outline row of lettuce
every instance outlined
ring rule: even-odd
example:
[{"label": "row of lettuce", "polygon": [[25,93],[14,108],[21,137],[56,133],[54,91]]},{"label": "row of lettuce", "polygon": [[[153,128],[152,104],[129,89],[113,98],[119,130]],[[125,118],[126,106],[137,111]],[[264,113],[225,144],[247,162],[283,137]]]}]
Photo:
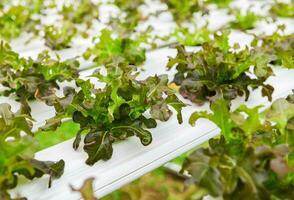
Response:
[{"label": "row of lettuce", "polygon": [[[267,15],[257,14],[252,6],[245,11],[236,6],[233,0],[227,0],[223,1],[217,0],[185,0],[180,2],[175,0],[160,0],[155,3],[161,3],[161,9],[150,9],[150,3],[140,0],[131,1],[125,0],[118,0],[96,3],[91,0],[86,0],[67,2],[63,4],[59,1],[37,0],[22,0],[16,5],[14,1],[4,0],[0,2],[0,38],[9,41],[18,37],[25,33],[31,34],[30,40],[36,37],[43,38],[45,45],[53,50],[61,50],[72,46],[73,39],[77,37],[90,38],[91,32],[96,31],[97,25],[102,25],[107,27],[117,34],[120,38],[131,38],[136,33],[144,32],[149,38],[147,43],[152,47],[156,46],[158,40],[176,40],[187,45],[198,45],[209,40],[211,32],[206,25],[200,27],[195,16],[199,13],[203,18],[207,17],[214,11],[216,7],[225,11],[228,16],[232,16],[232,20],[222,28],[230,28],[244,31],[254,29],[258,22],[265,21],[271,23],[275,21],[279,18],[293,18],[294,14],[294,5],[293,0],[289,3],[285,3],[275,0],[271,2],[265,1],[259,3],[260,9],[267,10]],[[155,17],[156,20],[160,20],[160,15],[170,13],[177,28],[165,37],[153,35],[152,30],[157,27],[150,25],[142,31],[140,25]],[[114,11],[106,20],[102,15],[109,7]],[[48,15],[55,15],[52,19],[48,20]],[[147,13],[146,10],[152,10]],[[255,5],[248,1],[249,4]]]}]

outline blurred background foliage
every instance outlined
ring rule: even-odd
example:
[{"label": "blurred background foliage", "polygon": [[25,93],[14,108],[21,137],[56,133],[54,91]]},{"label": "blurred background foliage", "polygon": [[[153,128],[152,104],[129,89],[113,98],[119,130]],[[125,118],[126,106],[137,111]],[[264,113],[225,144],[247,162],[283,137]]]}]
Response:
[{"label": "blurred background foliage", "polygon": [[184,179],[171,174],[165,171],[164,167],[161,167],[143,176],[137,180],[125,186],[101,199],[104,200],[188,200],[193,199],[193,195],[195,194],[196,187],[194,186],[186,188],[183,183]]}]

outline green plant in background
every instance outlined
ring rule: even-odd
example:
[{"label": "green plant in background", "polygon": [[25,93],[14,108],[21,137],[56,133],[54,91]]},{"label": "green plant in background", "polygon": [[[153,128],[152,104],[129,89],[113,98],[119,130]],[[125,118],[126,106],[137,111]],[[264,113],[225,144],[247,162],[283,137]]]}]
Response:
[{"label": "green plant in background", "polygon": [[84,24],[89,28],[92,26],[93,20],[99,20],[99,9],[100,5],[99,4],[95,4],[90,0],[81,0],[77,1],[73,2],[75,3],[68,4],[64,4],[59,14],[61,14],[62,15],[64,20],[76,24]]},{"label": "green plant in background", "polygon": [[183,171],[187,170],[192,177],[190,181],[206,191],[204,194],[201,190],[200,198],[206,195],[219,196],[228,199],[292,199],[293,195],[294,181],[294,127],[294,105],[292,99],[293,95],[285,99],[279,99],[274,102],[271,107],[262,113],[260,113],[260,106],[252,108],[243,105],[231,112],[227,101],[221,99],[211,104],[212,113],[202,112],[196,112],[191,115],[190,122],[192,125],[200,118],[206,118],[218,125],[221,130],[221,136],[210,140],[209,147],[200,148],[191,154],[186,160],[183,165]]},{"label": "green plant in background", "polygon": [[20,57],[16,52],[12,51],[10,46],[6,43],[2,42],[0,44],[0,82],[5,88],[1,95],[9,96],[11,94],[15,94],[19,99],[26,110],[29,110],[29,105],[28,107],[27,101],[36,98],[44,101],[50,106],[50,99],[55,97],[55,92],[59,87],[57,81],[60,82],[67,80],[72,80],[78,77],[78,70],[79,64],[77,60],[73,59],[67,60],[63,62],[55,60],[50,57],[48,52],[40,53],[36,61],[31,58],[27,59]]},{"label": "green plant in background", "polygon": [[12,199],[7,191],[14,188],[16,188],[19,176],[23,176],[27,179],[31,179],[38,178],[46,174],[50,175],[49,184],[49,188],[51,185],[51,180],[54,178],[59,178],[63,174],[64,164],[63,160],[56,162],[34,160],[34,154],[38,146],[31,130],[32,126],[32,120],[23,110],[13,113],[9,104],[0,104],[0,199],[8,200]]},{"label": "green plant in background", "polygon": [[186,0],[182,1],[172,0],[161,0],[161,2],[165,3],[167,6],[168,10],[172,15],[177,24],[187,21],[189,22],[193,21],[193,17],[194,13],[199,12],[203,14],[205,14],[209,13],[208,5],[213,4],[220,8],[224,8],[228,7],[232,0]]},{"label": "green plant in background", "polygon": [[27,6],[18,5],[9,7],[8,10],[5,10],[3,5],[0,4],[0,39],[10,40],[11,39],[18,37],[25,31],[30,31],[34,30],[34,28],[35,24],[39,23],[38,20],[34,20],[33,21],[32,16],[36,10]]},{"label": "green plant in background", "polygon": [[209,37],[212,35],[211,31],[206,27],[208,26],[203,26],[205,27],[197,28],[195,26],[195,30],[191,31],[190,32],[189,28],[183,27],[177,27],[174,33],[171,34],[171,37],[175,37],[176,41],[183,45],[188,46],[196,46],[201,45],[206,42],[209,42],[211,38]]},{"label": "green plant in background", "polygon": [[167,173],[161,167],[141,177],[140,179],[133,182],[106,196],[101,199],[104,200],[162,200],[188,200],[193,199],[193,195],[197,189],[196,187],[190,187],[185,190],[183,183],[183,179],[179,178]]},{"label": "green plant in background", "polygon": [[68,48],[71,46],[72,39],[77,35],[77,30],[73,24],[69,23],[65,23],[61,26],[63,27],[57,27],[53,25],[45,26],[44,29],[44,33],[45,45],[54,50],[59,50],[63,49]]},{"label": "green plant in background", "polygon": [[220,8],[227,8],[232,1],[233,0],[205,0],[206,3],[211,4],[215,4]]},{"label": "green plant in background", "polygon": [[233,10],[233,9],[229,12],[232,12],[235,17],[235,20],[231,22],[230,21],[230,26],[235,29],[246,30],[255,28],[256,24],[262,17],[249,10],[244,14],[239,10]]},{"label": "green plant in background", "polygon": [[148,16],[144,16],[142,12],[139,10],[140,6],[144,5],[146,1],[142,0],[136,0],[132,1],[124,0],[114,0],[114,5],[115,5],[119,8],[121,12],[119,17],[113,18],[111,18],[108,24],[112,27],[112,30],[125,37],[130,37],[130,36],[136,29],[138,25],[146,20],[147,20]]},{"label": "green plant in background", "polygon": [[175,21],[178,23],[192,19],[194,13],[199,11],[203,10],[202,3],[201,1],[197,0],[185,0],[181,1],[173,0],[160,0],[167,5],[168,9],[168,11],[170,11]]},{"label": "green plant in background", "polygon": [[[283,26],[283,25],[278,27],[277,31],[276,31],[271,35],[267,35],[255,36],[255,38],[252,42],[251,45],[255,48],[257,52],[261,52],[265,54],[267,54],[273,57],[274,58],[272,62],[272,64],[277,65],[291,69],[292,68],[293,70],[294,66],[294,53],[293,49],[294,45],[294,34],[291,34],[287,35],[279,32],[284,30],[285,26]],[[261,41],[261,44],[258,42]]]},{"label": "green plant in background", "polygon": [[[214,35],[215,39],[209,42],[204,43],[201,50],[196,52],[187,52],[183,46],[176,46],[178,53],[175,58],[170,58],[166,68],[170,69],[176,65],[177,72],[174,77],[174,83],[180,87],[179,91],[182,96],[189,99],[193,102],[201,104],[208,100],[222,97],[228,100],[236,99],[236,97],[245,95],[246,101],[248,98],[250,93],[248,87],[254,89],[260,86],[262,87],[262,95],[267,96],[270,101],[273,90],[272,86],[264,83],[269,76],[272,75],[272,70],[268,65],[272,59],[269,55],[246,48],[237,52],[232,50],[228,42],[228,32],[224,32],[220,35],[216,34]],[[253,65],[255,78],[249,75],[249,68]]]},{"label": "green plant in background", "polygon": [[123,57],[129,64],[138,65],[142,64],[146,58],[145,53],[145,49],[141,47],[141,44],[146,41],[146,36],[138,37],[137,39],[125,38],[121,37],[117,38],[112,38],[111,31],[107,29],[103,29],[99,38],[99,41],[92,48],[88,48],[84,54],[84,58],[88,60],[91,56],[95,56],[94,57],[93,61],[99,65],[108,64],[106,63],[111,63],[116,56]]},{"label": "green plant in background", "polygon": [[[62,15],[62,19],[56,23],[62,24],[58,27],[54,25],[47,25],[41,24],[40,17],[45,15],[48,8],[53,9],[57,9],[55,2],[50,2],[49,6],[42,0],[24,0],[20,5],[15,5],[10,2],[0,4],[0,38],[2,39],[9,40],[20,36],[24,32],[32,32],[36,35],[40,35],[39,32],[40,28],[44,27],[44,38],[47,46],[55,50],[59,50],[64,48],[68,48],[73,37],[79,33],[84,37],[88,37],[87,31],[77,30],[77,24],[85,24],[87,28],[91,27],[94,20],[99,20],[99,4],[95,4],[90,0],[84,0],[70,4],[64,4],[61,11],[57,14]],[[8,5],[8,8],[4,7]]]},{"label": "green plant in background", "polygon": [[[95,3],[91,0],[81,0],[71,3],[63,4],[62,10],[58,12],[62,17],[61,24],[58,28],[54,26],[45,27],[45,34],[46,44],[53,49],[58,50],[70,47],[70,43],[75,36],[79,35],[85,38],[89,38],[88,30],[93,28],[93,23],[99,21],[99,13],[100,3]],[[46,33],[46,28],[49,29]]]},{"label": "green plant in background", "polygon": [[[47,125],[43,129],[53,129],[60,125],[62,119],[71,117],[75,123],[80,124],[80,130],[77,135],[73,147],[77,149],[81,140],[81,134],[85,132],[84,149],[88,155],[87,164],[91,165],[100,160],[107,160],[111,158],[113,150],[112,145],[115,141],[123,140],[134,135],[138,137],[143,145],[147,145],[151,143],[152,139],[151,133],[147,129],[156,127],[156,120],[167,121],[173,113],[168,106],[173,107],[177,112],[178,122],[182,123],[181,109],[185,106],[176,96],[173,90],[167,86],[168,80],[166,75],[150,77],[141,81],[135,80],[138,74],[134,67],[125,62],[121,62],[120,58],[116,58],[116,63],[106,65],[107,74],[103,75],[98,71],[90,75],[105,83],[104,89],[95,89],[94,85],[89,81],[77,80],[77,84],[81,89],[78,93],[72,88],[66,88],[64,97],[60,99],[57,98],[54,104],[57,113],[55,117],[47,121]],[[148,109],[151,117],[147,118],[143,115]]]},{"label": "green plant in background", "polygon": [[275,1],[274,5],[273,3],[269,11],[271,15],[276,18],[277,17],[286,17],[293,18],[294,16],[294,2],[293,0],[289,1],[291,2],[289,3],[280,2],[276,0]]},{"label": "green plant in background", "polygon": [[[89,0],[83,0],[76,2],[67,4],[63,4],[62,10],[57,13],[62,16],[62,20],[57,20],[58,26],[52,25],[44,25],[44,33],[45,45],[54,50],[59,50],[67,48],[71,46],[72,39],[78,35],[80,35],[85,38],[89,36],[87,32],[92,26],[94,21],[99,21],[99,10],[100,4],[96,4]],[[82,24],[87,27],[81,27]]]}]

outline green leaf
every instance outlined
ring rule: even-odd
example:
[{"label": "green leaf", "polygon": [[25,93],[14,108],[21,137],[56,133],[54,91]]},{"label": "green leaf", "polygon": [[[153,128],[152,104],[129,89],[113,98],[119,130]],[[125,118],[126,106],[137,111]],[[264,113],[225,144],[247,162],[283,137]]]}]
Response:
[{"label": "green leaf", "polygon": [[[193,113],[190,119],[190,123],[194,123],[200,118],[206,118],[216,123],[221,129],[221,136],[209,140],[208,146],[204,145],[189,155],[184,162],[182,172],[188,171],[192,178],[191,178],[196,187],[207,192],[201,195],[208,195],[217,196],[226,199],[270,199],[274,197],[276,199],[291,199],[294,193],[292,189],[294,168],[293,155],[294,146],[293,127],[294,120],[292,103],[283,98],[275,101],[270,108],[263,112],[260,112],[261,105],[251,108],[244,105],[240,106],[231,113],[222,99],[211,104],[211,109],[213,113],[203,112],[197,112]],[[287,99],[291,99],[290,95]]]},{"label": "green leaf", "polygon": [[59,50],[71,47],[71,43],[73,38],[75,37],[77,33],[77,29],[76,28],[73,24],[69,23],[66,23],[62,24],[62,27],[58,27],[53,25],[45,26],[44,29],[45,37],[44,35],[45,41],[45,45],[54,50]]},{"label": "green leaf", "polygon": [[244,14],[239,10],[232,9],[231,11],[234,15],[235,16],[235,20],[229,23],[232,28],[243,30],[254,29],[256,24],[262,17],[256,14],[256,13],[249,10]]},{"label": "green leaf", "polygon": [[252,61],[255,66],[254,71],[256,76],[261,78],[263,77],[267,77],[272,74],[272,72],[271,68],[268,67],[268,63],[269,63],[274,60],[273,56],[267,54],[261,53],[255,53],[252,57]]},{"label": "green leaf", "polygon": [[270,12],[273,16],[274,17],[290,17],[288,18],[294,17],[294,8],[293,1],[285,2],[273,1],[275,2],[271,5]]},{"label": "green leaf", "polygon": [[182,116],[182,110],[184,106],[185,108],[186,104],[185,104],[178,99],[176,95],[171,95],[167,97],[166,102],[167,104],[175,109],[177,113],[177,118],[180,125],[183,121]]},{"label": "green leaf", "polygon": [[[262,126],[262,125],[260,120],[259,111],[262,106],[257,106],[253,108],[249,108],[243,104],[244,105],[240,105],[231,115],[231,117],[234,122],[238,126],[242,128],[247,135],[249,135],[260,129]],[[242,113],[246,115],[246,117],[243,117]]]},{"label": "green leaf", "polygon": [[[222,98],[228,100],[232,100],[240,96],[245,96],[246,101],[249,97],[250,92],[249,88],[254,89],[262,86],[262,95],[267,96],[270,101],[274,88],[269,85],[265,84],[265,82],[269,76],[273,75],[272,69],[268,66],[275,58],[274,56],[258,50],[258,48],[250,50],[249,48],[239,49],[232,49],[229,44],[229,30],[225,30],[214,34],[214,39],[206,42],[202,44],[202,49],[194,52],[187,52],[184,46],[180,45],[176,46],[178,52],[176,57],[169,59],[167,66],[168,70],[175,66],[176,68],[176,73],[173,82],[180,87],[179,91],[182,96],[197,104],[202,104],[207,101],[211,101],[215,99]],[[253,67],[253,72],[249,69]]]},{"label": "green leaf", "polygon": [[29,161],[35,169],[39,171],[38,173],[47,174],[51,175],[50,176],[48,188],[49,187],[50,189],[51,185],[52,179],[59,178],[61,177],[64,171],[65,162],[63,160],[57,161],[59,162],[44,161],[40,161],[33,159]]},{"label": "green leaf", "polygon": [[187,170],[189,173],[193,178],[193,182],[201,187],[202,187],[209,191],[207,192],[211,195],[216,197],[223,194],[223,186],[220,179],[220,172],[209,165],[209,161],[211,159],[200,150],[192,153],[186,161],[184,162],[182,171],[183,170]]},{"label": "green leaf", "polygon": [[98,64],[107,64],[112,62],[115,57],[121,57],[125,59],[128,63],[136,65],[138,64],[142,64],[145,60],[146,59],[145,54],[145,49],[141,48],[140,46],[140,42],[127,38],[116,38],[114,39],[111,35],[111,31],[107,29],[103,29],[100,36],[99,41],[93,48],[89,48],[84,54],[84,58],[89,59],[93,54],[94,58],[94,61]]},{"label": "green leaf", "polygon": [[[0,32],[0,39],[11,40],[11,39],[19,37],[23,31],[33,32],[36,31],[35,25],[39,23],[39,20],[38,20],[32,16],[35,14],[40,14],[40,10],[36,9],[37,7],[36,3],[34,4],[29,3],[31,2],[27,2],[27,5],[19,5],[12,4],[9,2],[1,2],[0,9],[1,9],[0,24],[1,29]],[[1,4],[4,3],[5,7],[5,10],[3,5]]]},{"label": "green leaf", "polygon": [[115,137],[118,137],[116,136],[119,132],[119,134],[126,132],[124,133],[126,134],[134,135],[140,138],[141,143],[145,146],[149,145],[152,141],[152,136],[150,132],[149,131],[142,128],[138,126],[134,126],[134,125],[132,126],[121,126],[113,127],[111,130],[112,135]]},{"label": "green leaf", "polygon": [[22,58],[18,54],[11,50],[9,45],[1,41],[0,46],[0,82],[5,88],[4,94],[8,97],[11,93],[15,94],[22,104],[23,110],[30,111],[28,100],[36,99],[43,100],[47,105],[52,105],[56,97],[55,92],[59,87],[58,83],[60,82],[73,80],[78,77],[78,72],[79,62],[75,59],[71,59],[63,61],[53,59],[49,56],[49,52],[45,51],[39,54],[36,60]]},{"label": "green leaf", "polygon": [[93,21],[99,19],[99,8],[100,4],[96,4],[91,1],[85,0],[81,1],[68,3],[67,4],[63,4],[62,11],[61,9],[60,13],[63,17],[65,21],[69,21],[75,24],[85,24],[89,29],[92,25]]},{"label": "green leaf", "polygon": [[272,104],[270,108],[266,113],[267,113],[266,115],[267,119],[277,123],[277,125],[282,132],[285,128],[287,124],[288,120],[294,117],[294,104],[288,102],[287,100],[283,99],[278,99]]},{"label": "green leaf", "polygon": [[[55,130],[62,120],[70,117],[76,123],[80,125],[80,130],[77,134],[73,144],[74,149],[78,149],[81,139],[81,134],[86,134],[84,141],[84,149],[89,156],[86,163],[91,165],[100,160],[107,160],[111,158],[112,154],[112,144],[117,141],[120,141],[132,136],[138,136],[143,145],[149,145],[152,141],[152,137],[150,132],[145,128],[155,128],[157,124],[156,120],[167,121],[173,113],[169,106],[173,107],[177,112],[177,117],[180,124],[182,121],[181,110],[185,105],[175,96],[175,91],[168,87],[168,75],[152,76],[144,80],[137,80],[138,73],[135,66],[131,65],[123,60],[117,58],[116,62],[112,63],[106,65],[106,74],[102,74],[98,69],[90,76],[104,83],[104,87],[97,89],[94,86],[89,80],[85,81],[80,79],[76,80],[77,85],[79,89],[77,93],[73,88],[64,89],[64,97],[54,98],[53,104],[57,113],[55,117],[47,121],[45,128]],[[149,119],[144,116],[147,111],[152,115]]]},{"label": "green leaf", "polygon": [[254,54],[261,58],[259,59],[260,65],[264,65],[264,61],[269,60],[271,61],[271,64],[278,65],[285,67],[290,69],[294,67],[293,63],[294,55],[292,48],[294,42],[294,38],[293,34],[288,34],[283,33],[285,27],[283,26],[278,26],[277,30],[271,35],[266,35],[256,36],[255,40],[255,44],[257,42],[261,42],[261,45],[257,46],[255,46]]},{"label": "green leaf", "polygon": [[28,179],[38,178],[46,174],[50,175],[49,186],[51,185],[51,178],[58,178],[62,175],[64,167],[64,161],[55,162],[41,161],[34,159],[34,154],[38,149],[37,140],[33,138],[32,127],[32,119],[28,115],[24,114],[21,110],[15,113],[11,112],[11,106],[8,104],[0,104],[0,176],[0,197],[6,199],[11,199],[11,198],[7,191],[16,187],[18,182],[18,177],[21,175]]},{"label": "green leaf", "polygon": [[170,117],[172,115],[172,111],[168,108],[167,104],[163,103],[159,103],[157,104],[152,106],[150,110],[150,115],[151,113],[152,118],[157,119],[161,121],[167,121]]},{"label": "green leaf", "polygon": [[264,97],[268,97],[268,100],[271,101],[272,101],[272,96],[274,89],[274,87],[268,84],[267,85],[263,85],[262,88],[262,96]]},{"label": "green leaf", "polygon": [[157,125],[157,123],[155,119],[151,118],[148,119],[143,116],[142,117],[141,115],[140,120],[147,128],[155,128]]},{"label": "green leaf", "polygon": [[168,9],[171,13],[173,16],[174,20],[178,23],[188,20],[188,19],[192,19],[193,15],[193,13],[205,9],[200,3],[199,0],[184,0],[180,2],[176,0],[160,0],[167,5]]},{"label": "green leaf", "polygon": [[88,133],[84,139],[84,147],[83,147],[85,151],[88,155],[88,157],[86,161],[87,164],[92,165],[99,160],[107,160],[111,158],[113,152],[112,143],[113,142],[110,137],[110,133],[109,132],[105,132],[97,131],[99,132],[94,132]]},{"label": "green leaf", "polygon": [[190,125],[195,126],[195,125],[198,120],[198,119],[203,118],[207,118],[208,120],[211,116],[212,115],[205,111],[199,111],[201,112],[196,112],[192,113],[189,119],[189,121]]},{"label": "green leaf", "polygon": [[222,99],[220,99],[211,104],[210,108],[213,113],[212,114],[205,112],[207,111],[196,112],[192,113],[189,119],[189,123],[193,126],[194,126],[196,121],[200,118],[206,118],[213,122],[221,129],[221,133],[224,135],[225,139],[229,141],[232,137],[231,133],[231,129],[235,126],[232,122],[230,118],[230,113],[229,106],[228,102]]},{"label": "green leaf", "polygon": [[220,34],[214,34],[215,40],[215,45],[219,48],[224,52],[228,52],[230,48],[229,41],[229,33],[231,33],[227,30],[224,31]]},{"label": "green leaf", "polygon": [[292,94],[289,94],[286,99],[289,103],[294,104],[294,88],[292,91]]},{"label": "green leaf", "polygon": [[209,41],[210,40],[211,32],[206,26],[199,28],[197,28],[195,27],[196,30],[192,32],[187,28],[178,26],[175,31],[175,32],[171,34],[172,36],[176,38],[177,42],[178,42],[183,45],[188,46],[197,46]]}]

